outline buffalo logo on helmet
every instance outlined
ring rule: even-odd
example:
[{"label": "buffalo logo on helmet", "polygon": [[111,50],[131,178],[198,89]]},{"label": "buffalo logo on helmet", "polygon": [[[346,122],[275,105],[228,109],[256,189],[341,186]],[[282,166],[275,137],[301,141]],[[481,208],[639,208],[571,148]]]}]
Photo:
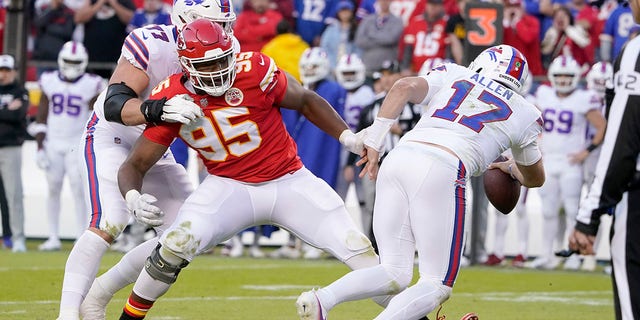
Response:
[{"label": "buffalo logo on helmet", "polygon": [[236,106],[240,105],[243,101],[244,97],[242,91],[237,88],[233,87],[229,89],[228,89],[226,93],[225,94],[225,102],[231,106]]}]

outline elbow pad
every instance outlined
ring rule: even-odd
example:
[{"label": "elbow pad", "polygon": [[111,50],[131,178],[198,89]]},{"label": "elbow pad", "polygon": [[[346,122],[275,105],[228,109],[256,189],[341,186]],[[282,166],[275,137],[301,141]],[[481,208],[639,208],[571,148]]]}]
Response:
[{"label": "elbow pad", "polygon": [[112,122],[117,122],[123,124],[121,113],[125,103],[129,100],[133,98],[137,98],[138,96],[135,91],[128,86],[124,82],[109,84],[106,96],[104,106],[104,112],[106,120]]}]

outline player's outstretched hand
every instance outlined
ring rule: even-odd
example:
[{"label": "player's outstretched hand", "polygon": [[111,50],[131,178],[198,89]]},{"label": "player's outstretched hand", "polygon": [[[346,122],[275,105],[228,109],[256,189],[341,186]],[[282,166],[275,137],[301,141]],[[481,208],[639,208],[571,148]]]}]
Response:
[{"label": "player's outstretched hand", "polygon": [[39,149],[36,154],[36,163],[39,168],[45,170],[49,168],[50,164],[50,162],[46,153],[44,149]]},{"label": "player's outstretched hand", "polygon": [[364,150],[363,140],[366,134],[366,129],[359,132],[355,134],[350,130],[346,128],[341,134],[339,138],[340,143],[349,151],[355,154],[360,155]]},{"label": "player's outstretched hand", "polygon": [[162,225],[164,213],[157,206],[153,205],[157,200],[155,197],[149,194],[140,194],[137,190],[133,189],[127,192],[125,196],[128,208],[133,214],[136,220],[140,222],[154,227]]},{"label": "player's outstretched hand", "polygon": [[163,106],[163,112],[161,116],[161,120],[167,122],[179,122],[185,124],[189,123],[198,117],[204,116],[202,109],[198,105],[194,103],[192,98],[187,94],[181,94],[173,97],[165,102]]}]

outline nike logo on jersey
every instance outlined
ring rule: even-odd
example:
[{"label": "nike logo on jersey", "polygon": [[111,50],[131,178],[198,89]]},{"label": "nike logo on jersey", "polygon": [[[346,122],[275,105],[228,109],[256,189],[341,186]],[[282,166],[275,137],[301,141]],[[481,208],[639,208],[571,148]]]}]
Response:
[{"label": "nike logo on jersey", "polygon": [[261,59],[259,63],[259,65],[264,66],[265,65],[264,61],[263,56],[260,56],[260,60]]},{"label": "nike logo on jersey", "polygon": [[149,39],[148,38],[144,32],[141,32],[142,36],[143,39],[145,40]]}]

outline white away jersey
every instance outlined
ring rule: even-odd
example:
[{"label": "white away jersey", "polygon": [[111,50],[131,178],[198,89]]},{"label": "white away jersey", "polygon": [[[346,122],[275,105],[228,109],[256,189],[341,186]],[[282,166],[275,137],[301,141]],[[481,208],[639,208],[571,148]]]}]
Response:
[{"label": "white away jersey", "polygon": [[345,102],[343,118],[348,125],[352,131],[356,131],[362,109],[375,101],[375,94],[370,86],[366,85],[361,85],[356,91],[352,92],[348,92]]},{"label": "white away jersey", "polygon": [[430,86],[425,100],[420,103],[428,106],[417,125],[404,135],[400,142],[411,141],[428,142],[446,147],[455,152],[471,175],[480,175],[504,151],[511,148],[516,162],[523,165],[532,165],[542,157],[536,149],[536,140],[543,127],[539,109],[512,90],[490,79],[459,65],[448,63],[436,67],[424,77]]},{"label": "white away jersey", "polygon": [[541,85],[536,92],[536,100],[539,108],[541,109],[544,121],[544,130],[541,140],[541,148],[545,157],[562,157],[564,160],[568,154],[579,152],[584,149],[587,138],[588,121],[585,115],[592,110],[598,110],[601,106],[601,101],[596,92],[590,90],[580,89],[574,90],[569,96],[562,98],[557,96],[555,90],[551,87],[547,85]]},{"label": "white away jersey", "polygon": [[89,102],[106,88],[106,80],[96,75],[86,73],[71,83],[61,79],[59,70],[44,72],[39,79],[39,85],[42,91],[49,101],[47,121],[47,133],[46,137],[49,142],[54,141],[61,141],[68,143],[77,139],[82,135],[85,124],[89,116]]}]

